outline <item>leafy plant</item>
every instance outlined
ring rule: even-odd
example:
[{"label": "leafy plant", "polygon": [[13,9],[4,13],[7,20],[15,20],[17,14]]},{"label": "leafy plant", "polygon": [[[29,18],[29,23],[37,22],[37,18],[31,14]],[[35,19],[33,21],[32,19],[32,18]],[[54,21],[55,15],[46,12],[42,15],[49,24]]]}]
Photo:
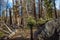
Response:
[{"label": "leafy plant", "polygon": [[36,23],[35,19],[33,17],[29,16],[27,20],[27,24],[28,23],[27,25],[30,27],[31,36],[31,40],[33,40],[33,27]]},{"label": "leafy plant", "polygon": [[37,20],[37,24],[40,25],[46,23],[48,21],[52,20],[52,18],[44,18],[46,19],[41,18]]},{"label": "leafy plant", "polygon": [[49,18],[47,15],[45,18],[46,21],[49,21],[53,19],[54,18]]},{"label": "leafy plant", "polygon": [[41,25],[42,24],[43,24],[47,21],[42,18],[41,18],[37,20],[37,24]]},{"label": "leafy plant", "polygon": [[29,16],[27,19],[27,25],[30,26],[34,26],[36,23],[35,19],[33,17]]}]

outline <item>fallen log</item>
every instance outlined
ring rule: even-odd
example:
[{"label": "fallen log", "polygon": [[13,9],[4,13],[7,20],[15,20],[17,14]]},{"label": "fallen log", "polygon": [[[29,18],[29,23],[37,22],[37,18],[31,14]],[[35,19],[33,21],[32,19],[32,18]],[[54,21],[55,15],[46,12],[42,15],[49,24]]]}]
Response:
[{"label": "fallen log", "polygon": [[6,34],[10,34],[10,32],[6,31],[1,28],[0,27],[0,31],[4,32]]}]

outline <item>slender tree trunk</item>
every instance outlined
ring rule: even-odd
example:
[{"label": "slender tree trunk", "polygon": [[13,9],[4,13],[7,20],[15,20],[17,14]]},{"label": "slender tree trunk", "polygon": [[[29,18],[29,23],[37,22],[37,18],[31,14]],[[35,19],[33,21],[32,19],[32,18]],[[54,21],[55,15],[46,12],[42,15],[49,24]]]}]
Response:
[{"label": "slender tree trunk", "polygon": [[31,38],[31,40],[33,40],[33,26],[30,26]]},{"label": "slender tree trunk", "polygon": [[16,7],[15,5],[16,10],[15,17],[15,22],[17,23],[15,23],[17,26],[18,20],[17,22],[18,14],[18,9],[17,11],[18,7],[17,0],[16,1]]},{"label": "slender tree trunk", "polygon": [[10,19],[10,26],[12,23],[12,18],[11,13],[11,9],[9,9]]},{"label": "slender tree trunk", "polygon": [[40,10],[41,16],[41,18],[43,14],[42,11],[43,11],[42,0],[41,0],[40,4],[41,4]]},{"label": "slender tree trunk", "polygon": [[28,13],[29,7],[29,5],[28,0],[26,1],[26,5],[27,17],[29,16],[29,11]]},{"label": "slender tree trunk", "polygon": [[12,21],[13,25],[15,23],[14,12],[14,0],[12,0],[13,4],[13,23]]},{"label": "slender tree trunk", "polygon": [[34,2],[33,1],[34,12],[34,16],[36,20],[36,11],[35,0],[33,0]]},{"label": "slender tree trunk", "polygon": [[5,24],[7,21],[8,16],[7,13],[8,12],[7,8],[8,10],[7,6],[8,0],[7,0],[6,7],[6,15]]},{"label": "slender tree trunk", "polygon": [[21,10],[21,25],[23,25],[23,11],[22,0],[20,0]]},{"label": "slender tree trunk", "polygon": [[30,13],[33,17],[34,15],[35,20],[37,18],[36,15],[36,11],[35,0],[31,0],[30,3],[31,9],[30,7],[31,13]]},{"label": "slender tree trunk", "polygon": [[[0,14],[1,12],[1,5],[0,7]],[[0,6],[1,4],[1,0],[0,1]],[[0,16],[1,18],[1,13]]]},{"label": "slender tree trunk", "polygon": [[38,13],[40,19],[42,16],[42,0],[38,0],[38,4],[39,12],[38,10],[39,14]]},{"label": "slender tree trunk", "polygon": [[1,16],[2,13],[2,3],[1,5],[2,1],[3,0],[0,0],[0,18],[2,15]]},{"label": "slender tree trunk", "polygon": [[[35,19],[37,19],[36,12],[35,0],[30,0],[31,11],[31,15],[33,15]],[[33,26],[30,26],[30,30],[31,36],[31,40],[33,40]]]},{"label": "slender tree trunk", "polygon": [[56,6],[55,1],[56,0],[54,0],[53,5],[54,3],[54,8],[55,18],[57,18]]},{"label": "slender tree trunk", "polygon": [[15,18],[14,16],[15,20],[14,18],[15,22],[15,25],[18,25],[19,21],[18,23],[19,12],[18,7],[19,7],[18,2],[17,0],[15,2],[16,4],[15,3],[14,5],[14,0],[13,1],[13,11]]},{"label": "slender tree trunk", "polygon": [[38,10],[39,14],[38,13],[40,19],[41,16],[40,11],[40,0],[38,0],[38,4],[39,12]]}]

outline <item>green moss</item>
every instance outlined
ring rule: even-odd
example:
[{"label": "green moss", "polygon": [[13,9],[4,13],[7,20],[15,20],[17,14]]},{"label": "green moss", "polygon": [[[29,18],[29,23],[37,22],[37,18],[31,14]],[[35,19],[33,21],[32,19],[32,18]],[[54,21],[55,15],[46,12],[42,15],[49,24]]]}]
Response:
[{"label": "green moss", "polygon": [[0,37],[3,37],[4,35],[4,33],[0,31]]},{"label": "green moss", "polygon": [[53,19],[54,18],[51,18],[47,16],[46,15],[45,20],[49,21]]},{"label": "green moss", "polygon": [[43,24],[47,22],[48,21],[52,20],[52,18],[50,18],[46,17],[45,19],[41,18],[37,20],[37,24]]},{"label": "green moss", "polygon": [[43,18],[37,19],[37,21],[32,17],[31,16],[27,18],[27,22],[28,26],[32,26],[36,25],[36,23],[39,25],[46,23],[48,21],[52,20],[54,18],[50,18],[46,16],[47,17]]},{"label": "green moss", "polygon": [[46,22],[47,21],[42,18],[41,18],[37,20],[37,24],[42,24]]}]

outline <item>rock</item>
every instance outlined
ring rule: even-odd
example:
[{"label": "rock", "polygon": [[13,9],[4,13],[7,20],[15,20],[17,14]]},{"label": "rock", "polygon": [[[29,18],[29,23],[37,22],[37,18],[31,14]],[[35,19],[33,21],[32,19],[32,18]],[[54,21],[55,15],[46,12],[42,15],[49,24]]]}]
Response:
[{"label": "rock", "polygon": [[54,35],[58,35],[56,34],[55,33],[56,28],[57,30],[57,34],[59,32],[60,28],[60,18],[56,18],[58,19],[54,19],[50,21],[49,20],[46,24],[45,22],[44,28],[43,25],[41,29],[41,27],[39,28],[38,29],[34,34],[35,38],[38,38],[38,34],[39,36],[39,40],[41,40],[48,39],[52,37],[53,38],[52,36]]}]

